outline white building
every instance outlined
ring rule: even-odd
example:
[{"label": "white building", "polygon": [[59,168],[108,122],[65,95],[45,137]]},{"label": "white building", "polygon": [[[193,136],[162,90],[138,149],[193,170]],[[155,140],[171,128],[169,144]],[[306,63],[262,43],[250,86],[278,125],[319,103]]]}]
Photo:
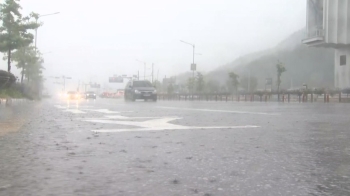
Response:
[{"label": "white building", "polygon": [[336,88],[350,88],[350,0],[307,0],[307,20],[306,24],[307,32],[307,38],[302,41],[305,45],[316,47],[320,47],[335,48],[335,80],[334,84]]}]

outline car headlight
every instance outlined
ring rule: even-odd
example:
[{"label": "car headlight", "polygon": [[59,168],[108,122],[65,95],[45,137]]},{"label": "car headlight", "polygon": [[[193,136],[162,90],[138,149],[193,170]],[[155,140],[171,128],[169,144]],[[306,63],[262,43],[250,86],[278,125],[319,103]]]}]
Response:
[{"label": "car headlight", "polygon": [[133,91],[137,94],[138,94],[142,93],[138,90]]},{"label": "car headlight", "polygon": [[157,90],[155,90],[151,93],[156,94],[157,92]]}]

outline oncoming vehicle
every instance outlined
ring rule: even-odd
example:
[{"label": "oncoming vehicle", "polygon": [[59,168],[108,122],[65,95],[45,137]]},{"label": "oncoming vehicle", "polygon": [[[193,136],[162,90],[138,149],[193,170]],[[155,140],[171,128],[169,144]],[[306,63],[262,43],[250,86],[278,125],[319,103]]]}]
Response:
[{"label": "oncoming vehicle", "polygon": [[131,100],[129,101],[134,101],[137,99],[144,99],[145,101],[150,100],[157,101],[157,92],[155,88],[149,81],[145,80],[141,81],[131,81],[127,83],[124,94],[124,98],[126,101]]},{"label": "oncoming vehicle", "polygon": [[66,95],[65,96],[66,99],[71,100],[77,100],[81,98],[79,97],[81,97],[79,93],[74,91],[68,91]]},{"label": "oncoming vehicle", "polygon": [[92,91],[87,91],[85,94],[85,99],[96,99],[96,93]]}]

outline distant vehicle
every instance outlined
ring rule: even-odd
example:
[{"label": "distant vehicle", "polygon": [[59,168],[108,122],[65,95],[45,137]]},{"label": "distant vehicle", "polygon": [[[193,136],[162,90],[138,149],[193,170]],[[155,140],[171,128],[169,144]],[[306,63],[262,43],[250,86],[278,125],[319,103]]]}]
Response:
[{"label": "distant vehicle", "polygon": [[112,94],[108,92],[104,92],[99,96],[102,98],[108,98],[112,97]]},{"label": "distant vehicle", "polygon": [[114,96],[114,98],[123,98],[124,96],[124,89],[118,89]]},{"label": "distant vehicle", "polygon": [[92,91],[89,91],[85,92],[85,99],[96,99],[96,93]]},{"label": "distant vehicle", "polygon": [[66,99],[71,100],[77,100],[81,98],[80,94],[78,92],[72,91],[68,91],[66,95],[65,96]]},{"label": "distant vehicle", "polygon": [[131,100],[129,101],[134,101],[137,99],[144,99],[145,101],[150,100],[157,101],[157,92],[155,88],[149,81],[144,80],[142,81],[131,81],[127,83],[124,94],[124,98],[126,101]]}]

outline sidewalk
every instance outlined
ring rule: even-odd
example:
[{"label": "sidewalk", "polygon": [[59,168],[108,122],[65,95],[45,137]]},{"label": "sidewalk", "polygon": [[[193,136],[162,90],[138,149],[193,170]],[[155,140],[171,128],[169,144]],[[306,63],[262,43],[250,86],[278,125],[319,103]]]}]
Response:
[{"label": "sidewalk", "polygon": [[7,106],[6,105],[6,101],[1,99],[0,100],[1,101],[0,108],[0,137],[5,135],[9,133],[18,131],[28,120],[30,118],[31,114],[33,111],[34,102],[29,101],[27,100],[13,99],[11,105]]}]

